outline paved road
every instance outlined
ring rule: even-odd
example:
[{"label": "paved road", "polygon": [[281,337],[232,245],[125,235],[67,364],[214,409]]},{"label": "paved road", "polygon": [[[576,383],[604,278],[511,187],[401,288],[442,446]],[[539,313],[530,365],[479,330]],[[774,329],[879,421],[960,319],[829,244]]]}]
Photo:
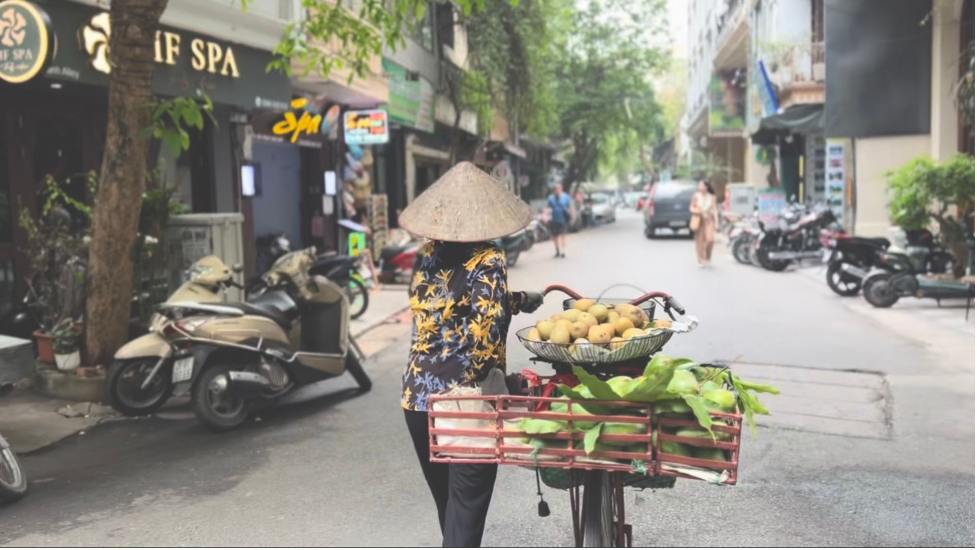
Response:
[{"label": "paved road", "polygon": [[[740,485],[721,488],[681,480],[674,490],[628,493],[628,508],[638,545],[725,546],[758,545],[974,545],[974,324],[934,332],[915,309],[873,312],[831,295],[820,281],[800,273],[774,274],[732,264],[721,247],[714,268],[696,269],[691,241],[680,239],[645,240],[637,217],[625,215],[615,224],[572,236],[568,259],[553,259],[549,243],[537,245],[510,273],[512,288],[538,288],[557,280],[594,295],[612,281],[671,291],[703,322],[696,332],[673,339],[667,350],[700,358],[739,359],[753,375],[777,379],[786,389],[771,405],[774,415],[743,447]],[[0,545],[249,545],[439,545],[435,515],[406,435],[397,402],[407,334],[403,334],[366,365],[376,383],[370,395],[353,396],[351,378],[328,382],[313,400],[260,414],[261,419],[232,434],[208,434],[178,405],[160,418],[109,422],[25,459],[35,483],[31,495],[17,505],[0,509]],[[545,489],[553,514],[544,520],[536,517],[535,483],[529,470],[502,469],[483,542],[493,546],[572,545],[566,494]],[[524,367],[529,355],[512,338],[509,348],[510,367]],[[558,310],[556,299],[547,301],[541,314]],[[614,294],[632,296],[634,291],[623,287]],[[513,329],[531,322],[517,318]]]}]

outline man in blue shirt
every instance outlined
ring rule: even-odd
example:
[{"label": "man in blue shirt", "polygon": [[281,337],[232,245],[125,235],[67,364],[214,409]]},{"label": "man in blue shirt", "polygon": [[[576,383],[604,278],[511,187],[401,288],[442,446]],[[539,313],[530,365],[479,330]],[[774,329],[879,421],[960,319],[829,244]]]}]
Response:
[{"label": "man in blue shirt", "polygon": [[553,193],[547,198],[547,208],[549,212],[549,221],[550,229],[556,248],[556,253],[555,257],[565,257],[565,253],[567,248],[567,235],[568,227],[572,218],[572,203],[569,196],[563,192],[562,184],[558,182],[554,186]]}]

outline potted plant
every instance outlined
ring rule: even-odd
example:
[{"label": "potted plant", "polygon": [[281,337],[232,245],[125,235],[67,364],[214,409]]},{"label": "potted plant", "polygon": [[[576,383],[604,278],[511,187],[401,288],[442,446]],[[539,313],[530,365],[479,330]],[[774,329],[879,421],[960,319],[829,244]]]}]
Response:
[{"label": "potted plant", "polygon": [[974,157],[958,153],[942,161],[937,161],[925,155],[914,158],[907,163],[887,173],[890,198],[889,208],[892,220],[903,230],[924,229],[934,223],[938,226],[940,239],[956,260],[956,275],[961,275],[964,267],[968,265],[969,249],[965,234],[966,217],[973,212],[975,196],[975,170]]},{"label": "potted plant", "polygon": [[80,354],[78,346],[78,339],[81,332],[80,326],[70,319],[66,318],[58,322],[52,329],[50,333],[54,357],[58,370],[65,371],[72,371],[80,365]]},{"label": "potted plant", "polygon": [[[26,206],[20,209],[19,225],[27,232],[28,252],[33,273],[27,284],[27,310],[39,329],[34,332],[39,360],[51,363],[55,362],[52,333],[55,325],[64,319],[79,319],[84,311],[84,295],[88,224],[91,211],[90,206],[73,198],[53,178],[47,177],[41,207],[36,218]],[[95,178],[93,173],[87,176],[88,196],[94,195]]]}]

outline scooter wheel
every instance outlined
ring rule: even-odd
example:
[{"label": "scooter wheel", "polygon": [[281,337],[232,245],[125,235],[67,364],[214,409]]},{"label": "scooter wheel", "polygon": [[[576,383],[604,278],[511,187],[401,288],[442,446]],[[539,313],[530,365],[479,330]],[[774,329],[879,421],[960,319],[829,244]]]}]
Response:
[{"label": "scooter wheel", "polygon": [[28,487],[28,483],[27,476],[16,454],[7,446],[0,444],[0,502],[5,503],[11,503],[20,499],[27,493]]},{"label": "scooter wheel", "polygon": [[732,245],[732,253],[736,261],[741,264],[747,265],[751,265],[749,248],[752,243],[749,239],[743,238],[737,238]]},{"label": "scooter wheel", "polygon": [[898,294],[893,291],[889,283],[891,276],[888,272],[869,276],[863,283],[863,293],[866,300],[875,307],[880,308],[888,308],[895,304],[899,299]]},{"label": "scooter wheel", "polygon": [[159,360],[158,356],[131,359],[114,361],[106,378],[106,393],[109,403],[114,409],[127,416],[139,416],[152,414],[161,408],[168,400],[172,393],[171,370],[165,367],[158,370],[150,384],[145,390],[140,387]]},{"label": "scooter wheel", "polygon": [[840,296],[847,297],[857,296],[861,290],[862,286],[862,281],[856,277],[842,270],[842,262],[839,261],[830,263],[827,268],[826,277],[826,281],[829,287],[833,291]]},{"label": "scooter wheel", "polygon": [[234,395],[228,388],[227,374],[234,369],[230,365],[222,364],[216,364],[209,367],[200,375],[192,390],[192,403],[194,412],[200,422],[214,431],[227,431],[237,428],[246,421],[250,413],[250,404],[246,399],[238,395]]}]

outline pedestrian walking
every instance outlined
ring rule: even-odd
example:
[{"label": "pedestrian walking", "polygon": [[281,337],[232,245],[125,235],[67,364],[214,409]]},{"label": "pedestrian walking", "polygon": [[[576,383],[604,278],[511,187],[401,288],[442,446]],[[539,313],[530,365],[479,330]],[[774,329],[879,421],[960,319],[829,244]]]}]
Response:
[{"label": "pedestrian walking", "polygon": [[549,212],[550,229],[556,249],[555,258],[566,257],[567,241],[567,235],[572,216],[572,203],[568,194],[563,192],[563,188],[561,183],[557,182],[554,186],[553,193],[548,196],[547,203],[547,208]]},{"label": "pedestrian walking", "polygon": [[690,221],[690,229],[694,232],[697,262],[700,267],[707,265],[711,262],[711,257],[715,234],[715,230],[718,225],[718,210],[714,190],[704,181],[700,181],[696,192],[691,199],[689,209],[692,215]]},{"label": "pedestrian walking", "polygon": [[462,162],[452,168],[405,209],[399,220],[402,227],[414,234],[431,240],[420,247],[417,268],[410,287],[410,306],[412,313],[412,343],[404,376],[401,402],[409,432],[425,478],[436,504],[445,547],[479,547],[497,472],[496,464],[474,464],[436,463],[429,461],[428,396],[459,386],[483,381],[493,369],[505,369],[506,338],[512,314],[535,311],[542,303],[542,293],[508,291],[504,251],[488,241],[513,233],[527,226],[533,214],[530,208],[502,184],[469,162]]}]

